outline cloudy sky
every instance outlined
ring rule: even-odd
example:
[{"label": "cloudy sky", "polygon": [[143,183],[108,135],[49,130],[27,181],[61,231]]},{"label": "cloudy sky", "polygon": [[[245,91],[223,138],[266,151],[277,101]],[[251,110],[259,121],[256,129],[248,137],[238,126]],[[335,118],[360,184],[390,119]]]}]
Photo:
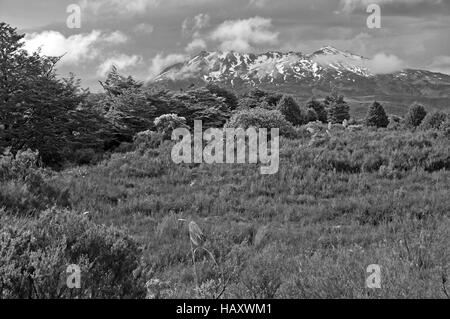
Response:
[{"label": "cloudy sky", "polygon": [[[41,46],[42,53],[48,55],[64,55],[58,69],[59,73],[64,76],[71,72],[83,79],[83,85],[94,91],[98,90],[98,80],[102,80],[112,65],[116,65],[124,74],[130,74],[141,80],[149,80],[164,68],[202,50],[214,50],[250,52],[261,52],[269,50],[311,52],[328,45],[368,57],[386,57],[387,62],[413,68],[426,69],[450,74],[450,0],[127,0],[0,0],[0,20],[10,24],[26,35],[26,49],[32,51]],[[370,3],[378,3],[381,8],[381,29],[369,29],[366,22],[369,15],[366,11]],[[78,5],[81,10],[81,28],[72,29],[67,26],[68,8],[72,4]]]}]

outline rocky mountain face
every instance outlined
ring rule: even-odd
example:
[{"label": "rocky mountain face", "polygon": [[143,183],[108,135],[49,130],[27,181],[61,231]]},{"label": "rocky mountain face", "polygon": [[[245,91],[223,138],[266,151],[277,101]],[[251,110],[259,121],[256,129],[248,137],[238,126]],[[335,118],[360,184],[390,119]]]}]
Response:
[{"label": "rocky mountain face", "polygon": [[305,54],[294,52],[269,52],[261,54],[248,54],[233,52],[201,52],[183,63],[179,63],[169,67],[151,82],[161,84],[170,89],[185,89],[195,86],[201,86],[207,83],[212,82],[228,87],[240,92],[256,87],[269,90],[290,93],[301,99],[306,99],[312,96],[320,97],[325,95],[336,88],[352,102],[358,105],[368,103],[375,99],[386,103],[393,113],[404,113],[404,107],[416,101],[427,104],[432,108],[450,108],[450,76],[428,71],[407,69],[388,74],[377,74],[371,71],[371,65],[370,60],[358,55],[327,46],[311,54]]}]

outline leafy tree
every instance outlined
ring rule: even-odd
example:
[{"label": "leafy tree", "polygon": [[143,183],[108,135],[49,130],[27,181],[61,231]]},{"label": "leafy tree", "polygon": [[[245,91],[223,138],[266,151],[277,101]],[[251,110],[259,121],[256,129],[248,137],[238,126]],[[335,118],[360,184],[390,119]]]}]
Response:
[{"label": "leafy tree", "polygon": [[383,127],[387,127],[389,124],[389,119],[382,105],[379,103],[375,101],[370,107],[367,114],[365,121],[367,126]]},{"label": "leafy tree", "polygon": [[350,108],[345,100],[343,95],[339,95],[335,92],[330,96],[325,99],[325,104],[327,105],[328,121],[334,124],[341,123],[345,120],[350,120],[350,113],[349,115]]},{"label": "leafy tree", "polygon": [[284,95],[278,103],[277,108],[285,117],[291,123],[296,126],[306,124],[308,121],[308,115],[306,111],[302,110],[295,100],[292,95]]},{"label": "leafy tree", "polygon": [[405,117],[405,125],[408,127],[417,127],[421,124],[425,117],[426,117],[427,113],[423,105],[418,104],[414,104],[412,105],[411,105],[407,114]]},{"label": "leafy tree", "polygon": [[107,94],[111,96],[117,96],[128,90],[140,89],[143,85],[143,83],[136,81],[132,76],[125,77],[119,74],[116,66],[112,66],[111,70],[108,74],[105,82],[99,81],[101,85]]},{"label": "leafy tree", "polygon": [[327,123],[327,112],[324,105],[319,101],[314,98],[313,98],[306,103],[306,108],[314,110],[317,116],[317,120],[318,120],[324,123]]},{"label": "leafy tree", "polygon": [[211,93],[216,95],[225,99],[225,102],[228,106],[230,110],[235,110],[238,106],[239,101],[238,100],[237,96],[231,91],[221,87],[215,84],[209,83],[206,87]]}]

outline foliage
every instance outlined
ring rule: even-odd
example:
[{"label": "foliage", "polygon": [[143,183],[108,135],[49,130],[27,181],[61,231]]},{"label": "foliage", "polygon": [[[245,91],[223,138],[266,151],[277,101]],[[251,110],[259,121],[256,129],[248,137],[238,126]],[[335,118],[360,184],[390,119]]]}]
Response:
[{"label": "foliage", "polygon": [[4,208],[8,213],[17,215],[26,216],[37,214],[48,207],[55,205],[66,206],[68,203],[68,194],[66,190],[51,184],[48,180],[47,174],[43,170],[38,167],[38,153],[28,150],[17,152],[15,156],[8,151],[4,154],[0,156],[0,208]]},{"label": "foliage", "polygon": [[299,126],[305,124],[309,122],[308,113],[298,105],[293,96],[287,95],[283,95],[283,96],[277,105],[277,110],[279,110],[284,117],[295,126]]},{"label": "foliage", "polygon": [[442,129],[444,124],[450,117],[449,115],[443,112],[432,112],[427,114],[420,125],[421,129],[428,130],[432,129],[437,130]]},{"label": "foliage", "polygon": [[[30,220],[23,223],[18,222],[10,226],[0,226],[0,273],[1,277],[0,298],[52,298],[142,298],[145,294],[145,279],[140,262],[141,252],[137,242],[123,232],[116,229],[96,225],[83,216],[68,211],[54,210],[48,210],[38,220]],[[68,275],[66,270],[69,265],[78,265],[81,270],[81,288],[72,290],[67,287],[66,280]]]},{"label": "foliage", "polygon": [[411,105],[405,117],[405,124],[407,127],[414,128],[420,126],[420,125],[424,119],[426,117],[427,113],[423,105],[418,104],[414,104],[412,105]]},{"label": "foliage", "polygon": [[165,137],[167,139],[171,139],[172,131],[178,128],[185,128],[187,127],[186,123],[186,119],[184,117],[180,117],[175,114],[165,114],[155,119],[154,124],[158,132],[162,133]]},{"label": "foliage", "polygon": [[233,111],[234,110],[238,107],[239,102],[237,96],[231,91],[221,87],[218,85],[210,83],[205,87],[209,90],[208,91],[217,96],[225,99],[225,102],[228,106],[229,110]]},{"label": "foliage", "polygon": [[269,130],[273,128],[278,128],[281,135],[287,136],[291,136],[293,133],[293,129],[292,124],[287,121],[283,115],[279,111],[275,110],[268,110],[260,108],[256,108],[254,109],[240,110],[233,114],[226,126],[232,128],[241,128],[246,129],[250,127],[259,128],[265,128]]},{"label": "foliage", "polygon": [[349,112],[350,108],[346,101],[344,100],[344,96],[335,93],[332,95],[326,97],[325,102],[327,106],[327,118],[330,123],[335,124],[340,124],[345,120],[349,120],[350,116]]},{"label": "foliage", "polygon": [[365,121],[366,125],[368,126],[372,126],[380,128],[384,128],[388,126],[389,124],[389,119],[382,105],[379,103],[375,101],[370,107],[367,114]]},{"label": "foliage", "polygon": [[327,112],[324,104],[314,98],[312,98],[306,103],[306,107],[307,109],[311,109],[315,111],[317,115],[317,120],[321,121],[322,123],[326,123],[328,122],[327,117]]}]

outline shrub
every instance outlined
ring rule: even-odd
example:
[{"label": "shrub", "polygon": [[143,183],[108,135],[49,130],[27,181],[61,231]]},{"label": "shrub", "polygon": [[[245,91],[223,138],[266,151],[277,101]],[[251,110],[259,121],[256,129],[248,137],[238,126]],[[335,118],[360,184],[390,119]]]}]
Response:
[{"label": "shrub", "polygon": [[418,104],[412,104],[414,105],[410,106],[409,110],[405,118],[405,125],[408,127],[417,127],[421,124],[425,117],[426,117],[427,113],[425,109],[422,105]]},{"label": "shrub", "polygon": [[342,123],[344,120],[348,120],[350,119],[350,115],[349,113],[350,109],[348,104],[344,101],[343,97],[338,98],[340,99],[334,100],[333,100],[327,110],[328,110],[328,121],[334,124]]},{"label": "shrub", "polygon": [[[37,220],[5,227],[0,227],[0,276],[2,280],[2,290],[0,290],[0,298],[143,298],[145,294],[145,274],[141,265],[141,250],[133,239],[121,231],[103,226],[96,225],[85,217],[68,211],[60,211],[52,210],[46,212]],[[67,275],[66,270],[69,265],[79,265],[81,272],[81,289],[70,290],[66,285]]]},{"label": "shrub", "polygon": [[45,171],[38,167],[38,152],[26,151],[20,151],[14,156],[8,152],[0,157],[0,201],[1,205],[7,212],[12,214],[29,215],[37,213],[42,210],[54,205],[67,206],[69,195],[65,189],[60,189],[50,184],[47,180],[45,175]]},{"label": "shrub", "polygon": [[134,149],[138,151],[144,151],[150,149],[155,149],[159,147],[163,142],[166,136],[164,133],[158,132],[154,132],[149,130],[147,131],[141,132],[136,135],[134,139],[133,146],[134,144]]},{"label": "shrub", "polygon": [[217,95],[215,96],[221,97],[225,99],[225,102],[228,106],[230,110],[235,110],[238,106],[238,99],[235,94],[231,91],[221,87],[215,84],[209,83],[206,87],[211,93]]},{"label": "shrub", "polygon": [[269,130],[273,128],[279,128],[280,132],[280,135],[288,136],[292,136],[294,134],[294,130],[292,124],[288,122],[285,118],[279,111],[275,110],[268,110],[260,108],[241,110],[233,114],[226,126],[230,128],[241,128],[246,129],[251,127],[258,128],[266,128]]},{"label": "shrub", "polygon": [[154,120],[154,124],[158,132],[162,133],[163,134],[165,139],[170,139],[172,134],[172,131],[178,128],[187,127],[186,122],[186,118],[182,117],[177,116],[179,115],[173,114],[166,114],[159,117]]},{"label": "shrub", "polygon": [[368,111],[368,113],[366,117],[366,125],[368,126],[383,127],[387,127],[389,124],[389,119],[385,112],[383,106],[379,103],[375,101],[370,107]]},{"label": "shrub", "polygon": [[278,103],[277,108],[286,119],[294,125],[297,126],[305,124],[308,122],[308,114],[305,110],[301,109],[293,97],[289,95],[284,95]]},{"label": "shrub", "polygon": [[311,99],[311,100],[307,102],[306,107],[308,109],[314,110],[317,116],[317,120],[321,121],[323,123],[327,123],[327,112],[325,109],[325,107],[321,102],[314,99]]},{"label": "shrub", "polygon": [[425,130],[431,130],[429,129],[439,130],[447,120],[448,116],[446,113],[442,112],[433,112],[428,114],[427,114],[422,123],[421,124],[421,128]]}]

